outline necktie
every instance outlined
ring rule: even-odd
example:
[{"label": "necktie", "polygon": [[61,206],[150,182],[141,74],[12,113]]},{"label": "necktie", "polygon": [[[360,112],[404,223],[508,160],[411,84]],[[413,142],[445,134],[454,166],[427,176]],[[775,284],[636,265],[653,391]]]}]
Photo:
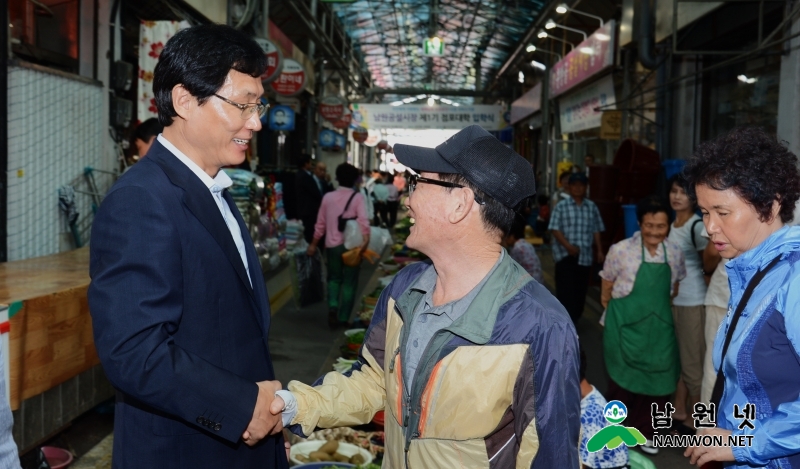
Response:
[{"label": "necktie", "polygon": [[252,281],[249,270],[244,243],[241,230],[228,204],[223,196],[223,190],[220,186],[214,185],[211,190],[217,204],[220,209],[226,224],[231,234],[245,268],[252,288]]}]

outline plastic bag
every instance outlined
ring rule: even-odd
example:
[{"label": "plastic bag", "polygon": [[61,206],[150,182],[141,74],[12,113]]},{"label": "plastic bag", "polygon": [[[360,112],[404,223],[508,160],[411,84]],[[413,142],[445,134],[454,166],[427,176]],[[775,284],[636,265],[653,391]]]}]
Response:
[{"label": "plastic bag", "polygon": [[308,256],[305,251],[295,252],[294,257],[297,273],[297,284],[298,302],[301,307],[315,303],[324,299],[323,281],[321,255],[317,252],[312,256]]},{"label": "plastic bag", "polygon": [[343,234],[344,238],[344,247],[349,250],[358,247],[362,246],[364,241],[360,226],[356,220],[348,220],[346,224],[345,229]]},{"label": "plastic bag", "polygon": [[388,229],[379,227],[371,227],[370,239],[368,249],[379,255],[382,254],[385,249],[393,244],[393,239]]},{"label": "plastic bag", "polygon": [[346,266],[352,267],[356,267],[360,265],[362,259],[360,251],[360,248],[356,248],[350,249],[342,254],[342,258],[343,262]]}]

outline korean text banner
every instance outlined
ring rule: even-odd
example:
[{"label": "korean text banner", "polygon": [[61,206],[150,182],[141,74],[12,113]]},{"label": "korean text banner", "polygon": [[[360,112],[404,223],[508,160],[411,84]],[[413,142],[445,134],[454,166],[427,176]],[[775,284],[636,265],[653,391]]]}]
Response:
[{"label": "korean text banner", "polygon": [[[593,128],[601,127],[602,111],[614,109],[615,98],[613,78],[609,75],[579,90],[560,99],[559,104],[560,124],[562,133],[570,133]],[[607,106],[602,109],[596,110],[602,106]]]},{"label": "korean text banner", "polygon": [[428,106],[408,105],[396,106],[376,104],[352,104],[352,126],[370,129],[400,128],[405,129],[461,129],[476,124],[489,131],[496,131],[505,128],[508,124],[503,116],[505,111],[504,107],[500,105],[448,106]]}]

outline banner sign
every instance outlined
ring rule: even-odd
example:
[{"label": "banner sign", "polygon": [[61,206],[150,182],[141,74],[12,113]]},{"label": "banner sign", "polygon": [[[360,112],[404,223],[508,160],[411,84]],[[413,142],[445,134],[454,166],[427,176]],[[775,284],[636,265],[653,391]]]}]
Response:
[{"label": "banner sign", "polygon": [[352,134],[353,140],[359,143],[365,143],[369,135],[368,129],[362,127],[358,127],[355,129],[353,129]]},{"label": "banner sign", "polygon": [[295,112],[291,107],[284,105],[277,105],[269,109],[269,129],[276,131],[292,131],[295,127]]},{"label": "banner sign", "polygon": [[306,79],[306,72],[300,63],[292,59],[284,59],[281,73],[274,81],[270,83],[270,87],[278,94],[286,96],[294,96],[300,94],[303,90]]},{"label": "banner sign", "polygon": [[477,124],[489,131],[500,130],[507,126],[503,116],[505,109],[503,105],[480,105],[455,107],[447,106],[429,106],[409,105],[395,106],[379,104],[352,104],[352,125],[371,129],[398,128],[407,129],[462,129],[470,125]]},{"label": "banner sign", "polygon": [[526,93],[512,103],[510,115],[510,123],[515,124],[530,115],[540,110],[541,106],[542,83],[540,82]]},{"label": "banner sign", "polygon": [[611,20],[597,30],[552,67],[550,74],[549,98],[553,98],[567,91],[596,74],[613,65],[614,57],[615,31],[615,21]]},{"label": "banner sign", "polygon": [[271,41],[261,38],[255,38],[256,42],[260,45],[266,56],[267,60],[267,67],[265,72],[261,77],[262,82],[269,83],[275,80],[279,75],[281,71],[283,58],[281,53],[277,46]]},{"label": "banner sign", "polygon": [[[609,75],[586,87],[560,99],[559,106],[561,133],[570,133],[588,129],[600,127],[604,110],[614,109],[615,98],[613,77]],[[599,110],[595,109],[602,106],[609,106]]]}]

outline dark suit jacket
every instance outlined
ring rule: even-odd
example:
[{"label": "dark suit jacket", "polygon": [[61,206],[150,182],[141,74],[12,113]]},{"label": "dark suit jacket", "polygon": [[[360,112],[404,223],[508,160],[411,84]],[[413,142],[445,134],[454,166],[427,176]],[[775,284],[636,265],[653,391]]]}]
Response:
[{"label": "dark suit jacket", "polygon": [[321,193],[314,177],[303,169],[299,169],[297,173],[295,185],[296,197],[299,219],[303,221],[306,241],[310,242],[313,237],[314,227],[323,195],[333,189],[327,182],[322,181],[323,189]]},{"label": "dark suit jacket", "polygon": [[96,348],[107,376],[117,390],[113,467],[117,469],[230,468],[288,468],[281,436],[271,437],[250,449],[240,439],[252,416],[257,394],[256,381],[275,379],[267,341],[270,319],[270,309],[265,284],[252,242],[229,193],[224,195],[239,223],[245,244],[252,286],[231,235],[209,190],[192,171],[156,140],[147,156],[121,177],[105,197],[92,228],[89,299]]}]

